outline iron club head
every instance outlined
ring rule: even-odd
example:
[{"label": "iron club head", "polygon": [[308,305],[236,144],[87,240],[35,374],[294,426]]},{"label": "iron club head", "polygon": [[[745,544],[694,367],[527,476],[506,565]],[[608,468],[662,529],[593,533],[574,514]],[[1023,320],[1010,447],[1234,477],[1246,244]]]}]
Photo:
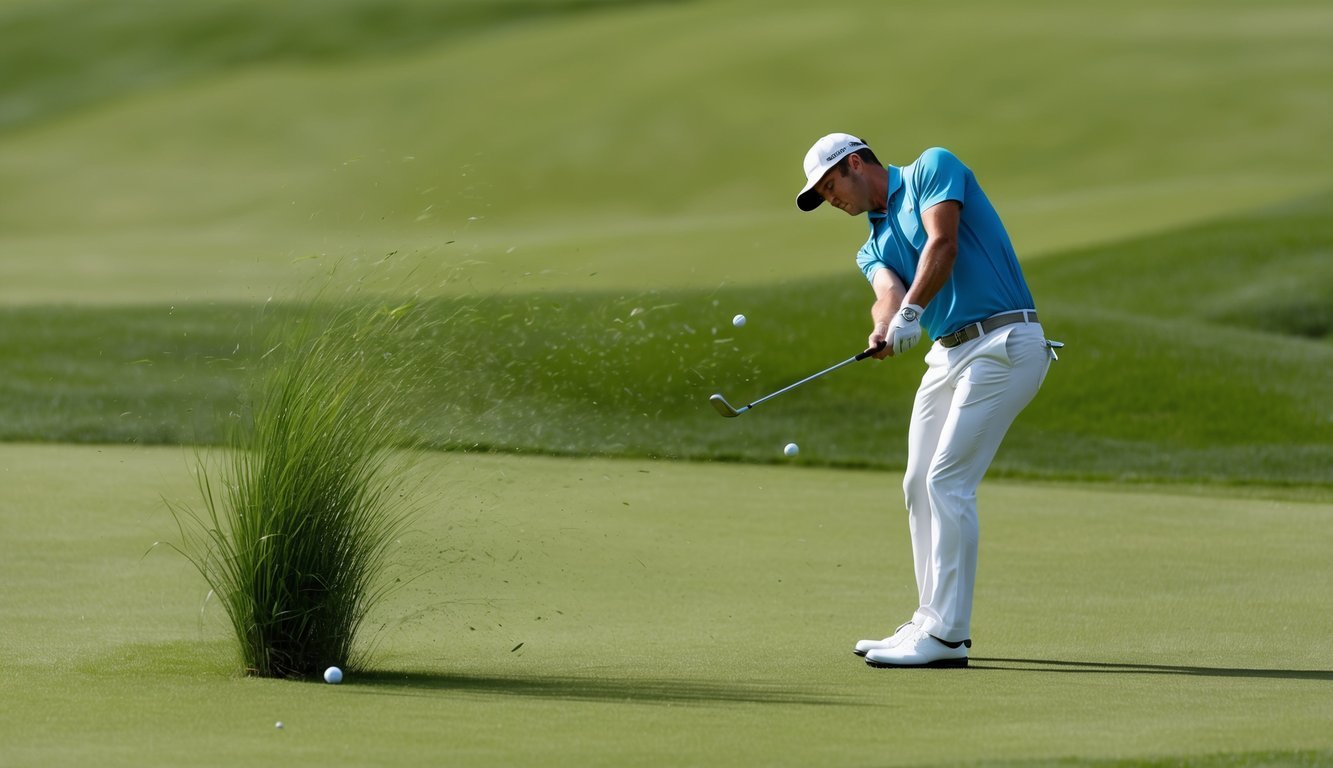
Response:
[{"label": "iron club head", "polygon": [[710,396],[710,401],[721,416],[730,418],[739,416],[744,410],[748,409],[749,405],[739,410],[730,405],[722,395],[719,393]]},{"label": "iron club head", "polygon": [[881,342],[877,347],[867,350],[763,397],[756,400],[738,409],[730,405],[720,393],[714,394],[710,397],[710,401],[718,412],[723,416],[728,418],[735,417],[759,404],[791,390],[849,364],[871,357],[878,351],[884,348],[885,343]]}]

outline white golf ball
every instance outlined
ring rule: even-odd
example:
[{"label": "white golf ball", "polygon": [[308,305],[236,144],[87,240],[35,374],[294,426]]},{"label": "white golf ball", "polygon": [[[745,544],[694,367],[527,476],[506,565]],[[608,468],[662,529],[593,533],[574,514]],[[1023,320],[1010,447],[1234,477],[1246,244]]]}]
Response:
[{"label": "white golf ball", "polygon": [[277,721],[275,724],[275,728],[278,729],[283,729],[284,725],[282,721]]},{"label": "white golf ball", "polygon": [[343,678],[343,674],[340,668],[335,666],[326,669],[323,676],[326,683],[333,684],[337,684],[341,682]]},{"label": "white golf ball", "polygon": [[746,317],[742,314],[738,314],[733,317],[732,322],[734,326],[738,328],[743,327],[746,323]]},{"label": "white golf ball", "polygon": [[794,443],[789,443],[784,447],[783,451],[786,456],[791,457],[796,456],[799,452],[799,448],[797,444],[793,442]]}]

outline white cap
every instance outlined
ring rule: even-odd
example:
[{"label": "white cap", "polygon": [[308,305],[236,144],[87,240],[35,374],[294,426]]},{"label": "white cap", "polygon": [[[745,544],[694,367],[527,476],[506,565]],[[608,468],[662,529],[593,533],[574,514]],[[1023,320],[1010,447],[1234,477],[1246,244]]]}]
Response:
[{"label": "white cap", "polygon": [[854,136],[844,133],[831,133],[817,140],[805,155],[804,166],[807,181],[796,199],[797,206],[803,211],[811,211],[824,202],[822,195],[813,189],[826,173],[846,156],[867,146],[864,142]]}]

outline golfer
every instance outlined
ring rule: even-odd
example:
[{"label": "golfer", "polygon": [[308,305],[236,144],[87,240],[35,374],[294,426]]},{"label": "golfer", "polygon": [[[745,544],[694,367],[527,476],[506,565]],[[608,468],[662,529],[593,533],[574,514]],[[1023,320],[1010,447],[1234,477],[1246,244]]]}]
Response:
[{"label": "golfer", "polygon": [[853,216],[868,215],[869,236],[856,261],[873,288],[872,330],[867,340],[877,359],[906,354],[927,334],[933,342],[925,356],[927,368],[915,398],[908,436],[908,456],[904,488],[919,599],[914,615],[887,638],[857,642],[854,651],[874,667],[966,667],[980,534],[975,492],[1011,423],[1038,391],[1059,343],[1046,341],[1032,298],[1004,226],[970,169],[946,149],[931,148],[906,167],[884,166],[863,141],[846,133],[834,133],[819,139],[804,157],[805,184],[797,198],[798,208],[809,212],[825,202]]}]

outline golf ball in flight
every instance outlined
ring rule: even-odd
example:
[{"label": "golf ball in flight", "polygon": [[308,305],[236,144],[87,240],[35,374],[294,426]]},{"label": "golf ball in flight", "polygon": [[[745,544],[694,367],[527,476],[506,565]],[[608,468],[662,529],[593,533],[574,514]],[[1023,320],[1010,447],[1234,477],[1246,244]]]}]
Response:
[{"label": "golf ball in flight", "polygon": [[343,674],[340,668],[335,666],[326,669],[323,676],[325,681],[330,684],[337,684],[341,682],[343,678]]},{"label": "golf ball in flight", "polygon": [[796,456],[799,452],[799,448],[797,444],[793,442],[794,443],[789,443],[784,447],[783,451],[786,456],[791,457]]},{"label": "golf ball in flight", "polygon": [[742,314],[738,314],[733,317],[732,322],[734,326],[738,328],[743,327],[746,323],[746,317]]}]

